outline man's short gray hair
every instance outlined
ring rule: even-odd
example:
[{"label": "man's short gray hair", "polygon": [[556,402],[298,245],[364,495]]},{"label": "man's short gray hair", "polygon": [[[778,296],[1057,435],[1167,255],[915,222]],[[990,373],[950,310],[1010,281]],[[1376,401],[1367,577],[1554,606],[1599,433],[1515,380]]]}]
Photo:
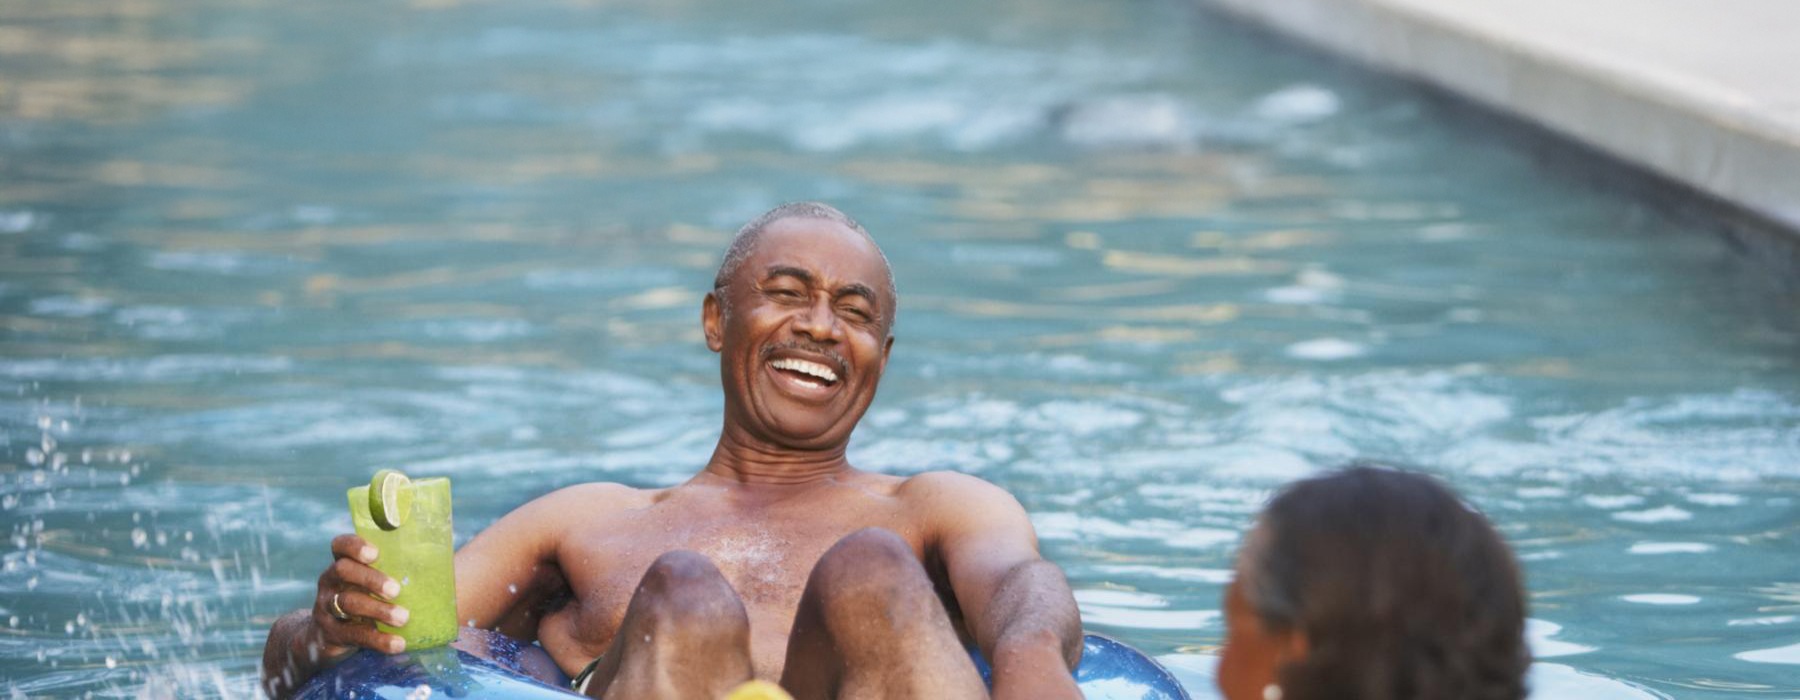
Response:
[{"label": "man's short gray hair", "polygon": [[[898,293],[891,266],[884,252],[869,233],[859,223],[837,208],[819,202],[803,201],[783,204],[772,209],[741,227],[735,235],[715,276],[714,287],[715,291],[723,288],[734,278],[763,232],[774,223],[790,218],[821,220],[837,223],[864,236],[874,245],[887,273],[887,282],[893,308],[890,312],[890,329],[892,324],[892,316],[897,315]],[[718,295],[721,310],[729,313],[725,295]]]}]

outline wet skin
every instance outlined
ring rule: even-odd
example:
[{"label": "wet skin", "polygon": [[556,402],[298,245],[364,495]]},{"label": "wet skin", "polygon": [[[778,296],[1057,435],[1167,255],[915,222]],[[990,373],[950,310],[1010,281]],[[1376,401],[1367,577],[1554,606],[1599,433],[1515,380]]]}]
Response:
[{"label": "wet skin", "polygon": [[[995,696],[1079,697],[1067,672],[1079,655],[1079,617],[1061,572],[1040,558],[1031,524],[1016,500],[998,488],[970,476],[940,471],[904,478],[858,471],[844,457],[849,436],[873,399],[889,355],[895,303],[885,262],[867,237],[829,220],[788,218],[770,224],[734,276],[705,300],[701,317],[707,345],[720,354],[725,403],[722,436],[707,466],[684,484],[665,489],[637,489],[610,483],[583,484],[556,491],[514,510],[463,547],[456,555],[459,616],[523,639],[536,639],[571,676],[603,652],[627,648],[615,639],[652,564],[671,551],[686,550],[704,556],[731,587],[749,619],[748,656],[755,677],[780,679],[790,662],[817,667],[805,643],[788,644],[800,609],[802,599],[822,554],[852,533],[875,527],[898,536],[943,602],[950,622],[932,646],[955,646],[957,634],[976,641],[995,664]],[[384,649],[396,641],[364,624],[337,622],[328,611],[333,592],[352,615],[383,616],[400,612],[370,594],[388,581],[360,561],[367,545],[349,535],[333,543],[339,559],[322,578],[313,610],[286,617],[271,634],[264,676],[308,675],[315,670],[302,660],[283,667],[280,652],[318,642],[326,656],[356,646]],[[835,586],[833,576],[814,576],[814,588]]]},{"label": "wet skin", "polygon": [[567,604],[543,617],[536,634],[561,667],[574,671],[607,649],[644,571],[656,557],[672,549],[687,549],[708,557],[742,600],[750,619],[752,660],[757,677],[781,678],[789,631],[813,562],[839,539],[864,527],[880,527],[900,535],[943,586],[947,584],[940,541],[949,533],[928,521],[932,500],[943,500],[945,493],[969,489],[971,479],[950,474],[922,476],[907,481],[859,472],[821,481],[798,493],[750,492],[706,474],[672,490],[647,492],[597,485],[554,496],[574,508],[604,502],[617,511],[565,529],[551,558],[562,564],[568,587],[581,593]]}]

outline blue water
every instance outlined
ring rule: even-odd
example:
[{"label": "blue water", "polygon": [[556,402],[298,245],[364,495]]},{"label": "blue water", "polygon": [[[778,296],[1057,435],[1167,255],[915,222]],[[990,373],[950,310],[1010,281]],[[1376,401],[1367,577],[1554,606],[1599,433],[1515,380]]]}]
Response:
[{"label": "blue water", "polygon": [[675,484],[704,463],[719,429],[716,359],[700,344],[697,304],[732,228],[782,200],[828,199],[865,221],[893,258],[903,300],[889,375],[851,450],[857,464],[898,473],[954,467],[1009,487],[1032,511],[1047,553],[1068,569],[1089,626],[1160,655],[1204,698],[1222,630],[1217,610],[1239,534],[1274,486],[1358,456],[1402,460],[1443,476],[1494,517],[1525,560],[1540,697],[1794,697],[1800,686],[1800,322],[1725,242],[1565,167],[1537,165],[1518,142],[1403,85],[1335,65],[1172,0],[857,3],[774,0],[756,8],[681,2],[422,0],[332,4],[196,0],[0,0],[0,524],[0,683],[11,697],[249,696],[267,624],[308,598],[331,535],[348,529],[341,492],[382,466],[454,477],[461,538],[528,498],[574,481]]}]

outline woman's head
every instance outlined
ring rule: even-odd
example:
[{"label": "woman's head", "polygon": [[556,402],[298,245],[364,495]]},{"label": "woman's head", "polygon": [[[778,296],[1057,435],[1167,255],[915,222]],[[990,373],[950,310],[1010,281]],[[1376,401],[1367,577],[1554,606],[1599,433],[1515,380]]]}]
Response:
[{"label": "woman's head", "polygon": [[1228,700],[1256,700],[1278,694],[1284,700],[1399,700],[1433,698],[1516,700],[1525,696],[1523,677],[1531,660],[1524,639],[1524,605],[1519,576],[1510,551],[1487,521],[1430,477],[1391,469],[1356,466],[1289,485],[1269,503],[1240,551],[1236,579],[1226,592],[1227,640],[1218,680]]}]

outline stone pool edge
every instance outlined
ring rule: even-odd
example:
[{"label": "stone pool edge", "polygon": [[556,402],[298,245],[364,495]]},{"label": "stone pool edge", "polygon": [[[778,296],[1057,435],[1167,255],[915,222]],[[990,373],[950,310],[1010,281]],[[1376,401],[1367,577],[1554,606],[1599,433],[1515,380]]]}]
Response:
[{"label": "stone pool edge", "polygon": [[[1722,37],[1708,31],[1672,32],[1666,38],[1680,45],[1669,51],[1621,40],[1619,26],[1634,21],[1656,29],[1680,26],[1693,5],[1676,0],[1636,0],[1631,15],[1601,3],[1589,7],[1552,6],[1521,0],[1461,0],[1451,3],[1410,0],[1195,0],[1201,4],[1405,78],[1421,81],[1523,120],[1768,220],[1792,241],[1800,241],[1800,80],[1741,57],[1759,52],[1793,58],[1787,65],[1800,65],[1800,42],[1783,41],[1781,23],[1769,24],[1760,35]],[[1739,0],[1763,12],[1793,18],[1792,26],[1800,26],[1800,4],[1771,0]],[[1735,60],[1710,60],[1708,42],[1733,41]],[[1728,81],[1710,80],[1735,70]],[[1663,14],[1648,22],[1642,13]],[[1662,57],[1680,55],[1688,62]]]}]

